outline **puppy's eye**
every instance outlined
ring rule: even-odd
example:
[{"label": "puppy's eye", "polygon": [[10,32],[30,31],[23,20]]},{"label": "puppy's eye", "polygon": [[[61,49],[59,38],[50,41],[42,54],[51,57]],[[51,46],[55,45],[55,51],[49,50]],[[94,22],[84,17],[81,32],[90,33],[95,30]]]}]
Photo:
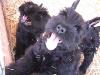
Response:
[{"label": "puppy's eye", "polygon": [[63,33],[64,31],[62,28],[61,32]]},{"label": "puppy's eye", "polygon": [[78,31],[82,30],[81,29],[81,27],[77,25],[75,25],[75,29]]},{"label": "puppy's eye", "polygon": [[57,27],[59,30],[61,26],[59,25]]},{"label": "puppy's eye", "polygon": [[63,33],[67,32],[66,31],[66,29],[64,28],[60,31]]},{"label": "puppy's eye", "polygon": [[59,29],[61,27],[56,27]]}]

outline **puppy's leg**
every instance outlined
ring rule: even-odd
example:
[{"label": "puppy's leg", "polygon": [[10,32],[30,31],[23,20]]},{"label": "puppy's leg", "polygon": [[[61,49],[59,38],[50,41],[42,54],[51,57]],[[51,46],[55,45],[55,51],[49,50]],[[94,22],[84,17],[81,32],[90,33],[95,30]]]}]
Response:
[{"label": "puppy's leg", "polygon": [[84,74],[85,74],[87,69],[93,60],[93,59],[96,49],[94,48],[90,50],[88,49],[87,49],[83,52],[84,54],[84,59],[79,69],[80,69],[80,71]]},{"label": "puppy's leg", "polygon": [[[73,56],[71,53],[70,57],[71,55],[72,59],[69,58],[67,61],[67,59],[63,59],[66,60],[58,66],[58,70],[57,75],[79,75],[79,66],[80,56],[80,52],[77,52],[77,50]],[[67,58],[67,57],[66,56],[66,58]]]},{"label": "puppy's leg", "polygon": [[36,65],[36,60],[35,56],[33,52],[33,49],[29,49],[28,52],[26,52],[25,56],[24,56],[18,60],[14,63],[13,63],[6,67],[6,75],[31,75],[29,74],[33,73],[34,69],[35,70],[34,66]]}]

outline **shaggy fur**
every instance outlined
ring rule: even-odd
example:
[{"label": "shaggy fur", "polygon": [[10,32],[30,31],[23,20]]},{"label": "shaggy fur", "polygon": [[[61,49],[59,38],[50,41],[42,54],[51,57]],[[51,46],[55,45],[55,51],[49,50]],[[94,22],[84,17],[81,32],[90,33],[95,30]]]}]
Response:
[{"label": "shaggy fur", "polygon": [[97,17],[93,19],[86,22],[86,25],[84,27],[84,37],[83,35],[82,39],[83,37],[82,42],[80,46],[80,47],[84,55],[84,60],[80,67],[80,71],[84,74],[85,74],[87,69],[93,60],[94,55],[96,52],[96,48],[100,47],[99,46],[99,34],[98,27],[94,27],[96,24],[100,22],[100,17]]},{"label": "shaggy fur", "polygon": [[41,34],[42,32],[43,34],[44,28],[46,23],[50,17],[48,14],[47,10],[46,9],[41,6],[43,5],[38,6],[38,5],[31,2],[27,2],[23,4],[19,7],[20,15],[19,22],[16,34],[16,40],[15,55],[15,60],[19,59],[24,53],[26,49],[27,48],[31,45],[33,45],[37,40],[37,39]]},{"label": "shaggy fur", "polygon": [[[98,47],[99,43],[99,37],[97,29],[99,28],[93,26],[100,21],[100,17],[95,18],[86,22],[84,22],[84,21],[80,15],[73,9],[77,8],[74,6],[79,2],[76,2],[80,0],[77,0],[77,1],[73,3],[72,8],[68,8],[65,10],[61,11],[59,15],[57,16],[52,17],[48,22],[46,26],[45,32],[43,36],[41,36],[36,44],[28,49],[25,55],[25,56],[20,59],[15,63],[11,64],[10,66],[6,67],[6,75],[28,75],[34,72],[40,73],[40,75],[51,75],[55,74],[60,75],[80,75],[80,73],[85,74],[86,71],[88,67],[91,63],[93,59],[94,55],[94,54],[96,51],[96,47]],[[57,46],[53,51],[49,51],[49,49],[47,48],[45,43],[51,35],[53,33],[60,38],[61,44],[60,42]],[[84,55],[84,60],[79,68],[80,55],[80,51],[82,51]],[[28,24],[29,23],[25,23],[26,27]],[[27,8],[27,6],[25,3],[25,7]],[[22,39],[22,36],[21,38],[24,42],[25,40]],[[26,43],[26,44],[30,45],[27,43]],[[27,29],[22,29],[25,30]],[[24,11],[26,11],[25,9]]]},{"label": "shaggy fur", "polygon": [[[15,63],[12,64],[7,67],[6,68],[6,75],[29,75],[34,72],[40,73],[44,75],[51,75],[55,74],[60,75],[78,75],[79,71],[77,70],[79,69],[80,55],[79,45],[81,41],[81,37],[80,39],[83,30],[82,26],[85,23],[81,16],[74,10],[73,5],[72,8],[68,8],[60,12],[61,13],[57,16],[55,16],[50,19],[49,20],[45,28],[45,31],[43,35],[34,45],[35,46],[30,47],[25,54],[25,56],[24,56]],[[55,43],[51,46],[54,46],[56,42],[55,41],[57,41],[58,42],[56,47],[51,49],[50,49],[48,44],[50,43],[51,42]],[[51,39],[51,38],[52,37],[54,41],[47,42]],[[54,37],[55,35],[55,39]],[[81,29],[78,29],[79,28]]]}]

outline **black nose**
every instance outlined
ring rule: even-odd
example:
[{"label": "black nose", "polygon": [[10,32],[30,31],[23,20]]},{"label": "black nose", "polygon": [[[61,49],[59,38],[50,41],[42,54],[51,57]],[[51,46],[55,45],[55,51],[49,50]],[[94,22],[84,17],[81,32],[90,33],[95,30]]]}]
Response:
[{"label": "black nose", "polygon": [[63,26],[59,25],[56,27],[57,32],[60,33],[65,33],[66,30]]}]

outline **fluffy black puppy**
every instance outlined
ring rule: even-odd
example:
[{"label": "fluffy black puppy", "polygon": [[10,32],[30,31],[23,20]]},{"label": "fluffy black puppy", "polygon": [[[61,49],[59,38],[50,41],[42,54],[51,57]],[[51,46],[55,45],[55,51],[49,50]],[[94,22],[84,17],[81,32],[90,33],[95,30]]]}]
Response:
[{"label": "fluffy black puppy", "polygon": [[[58,75],[78,75],[79,64],[80,60],[80,54],[79,45],[81,41],[81,37],[80,39],[83,30],[82,25],[84,25],[84,21],[81,15],[78,14],[75,10],[76,7],[79,0],[76,0],[78,1],[74,2],[71,8],[68,8],[60,12],[61,13],[57,16],[52,17],[47,23],[44,34],[34,45],[35,46],[30,47],[25,54],[25,56],[14,63],[6,67],[6,75],[28,75],[34,72],[37,72],[44,75],[51,75],[55,74]],[[79,28],[81,29],[78,29]]]},{"label": "fluffy black puppy", "polygon": [[46,9],[41,6],[43,5],[37,6],[39,5],[32,3],[34,2],[27,2],[23,4],[19,7],[20,15],[19,22],[16,34],[16,40],[15,55],[15,60],[19,59],[24,53],[26,49],[27,48],[31,45],[32,45],[36,42],[38,37],[39,37],[42,32],[43,34],[44,28],[46,23],[50,17],[48,14],[47,10]]},{"label": "fluffy black puppy", "polygon": [[98,31],[98,27],[95,27],[96,24],[100,22],[100,17],[97,17],[93,19],[86,22],[86,25],[84,27],[84,34],[82,35],[85,35],[81,38],[84,38],[82,40],[82,44],[81,42],[80,48],[82,51],[84,55],[84,60],[81,65],[80,68],[80,73],[81,71],[84,75],[85,74],[87,69],[93,60],[94,55],[96,52],[96,48],[100,47],[99,46],[99,33],[100,31]]}]

